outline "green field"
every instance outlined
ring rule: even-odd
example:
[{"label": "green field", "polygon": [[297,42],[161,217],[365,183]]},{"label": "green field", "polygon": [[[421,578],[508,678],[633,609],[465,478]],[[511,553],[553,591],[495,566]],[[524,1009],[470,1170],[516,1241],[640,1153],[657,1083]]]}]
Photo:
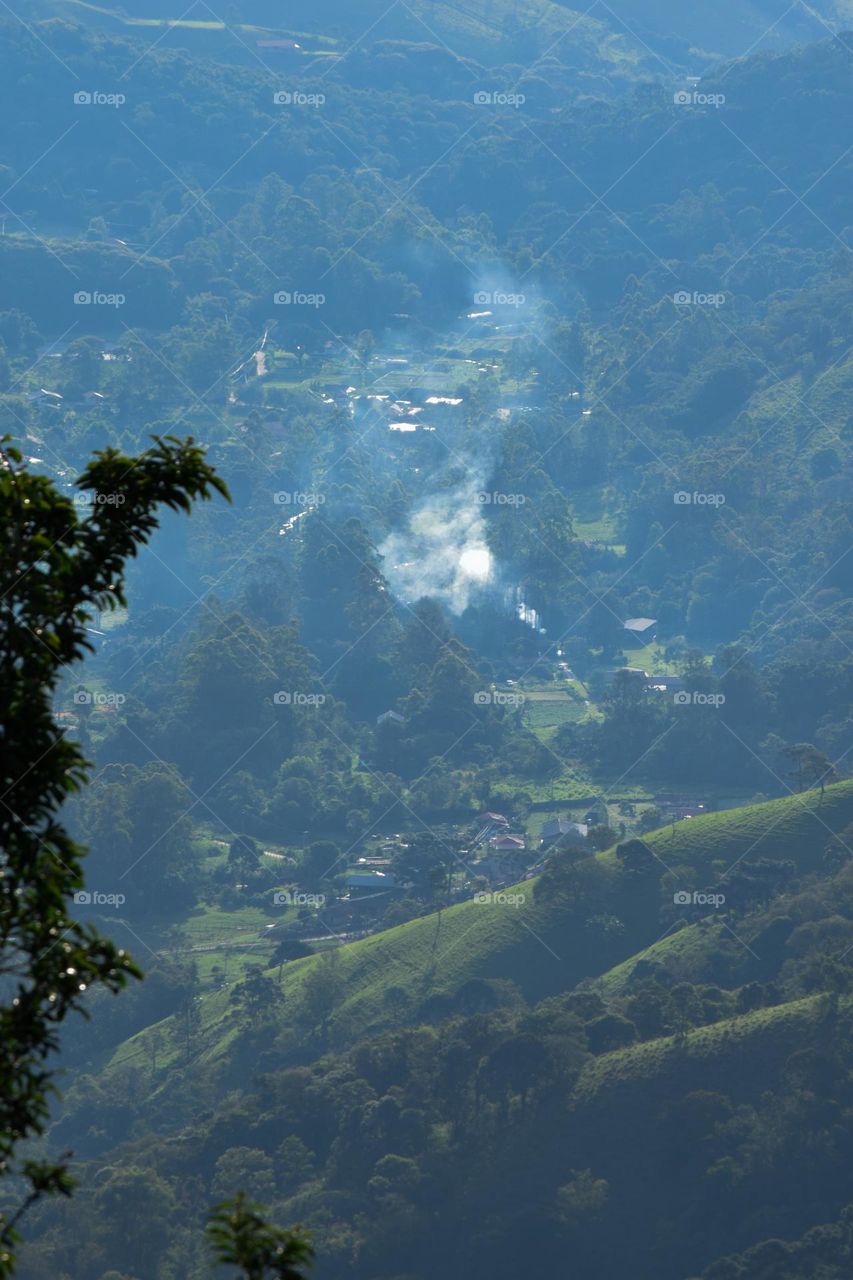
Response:
[{"label": "green field", "polygon": [[643,669],[653,674],[659,675],[678,674],[677,666],[673,662],[669,662],[665,659],[663,646],[654,641],[642,647],[624,646],[626,665]]},{"label": "green field", "polygon": [[680,981],[701,981],[707,978],[710,958],[724,951],[735,964],[740,959],[746,966],[750,953],[721,925],[713,919],[709,924],[704,921],[700,924],[691,924],[675,930],[590,983],[588,987],[607,999],[617,998],[630,993],[636,963],[643,961],[658,964]]},{"label": "green field", "polygon": [[577,723],[588,717],[588,711],[581,698],[572,696],[568,691],[557,690],[544,692],[525,692],[525,701],[522,719],[527,727],[547,741],[560,726],[569,723]]},{"label": "green field", "polygon": [[521,792],[534,804],[582,803],[596,794],[600,788],[568,769],[553,780],[548,781],[532,780],[522,776],[502,775],[501,780],[492,786],[491,794],[495,803],[506,802]]},{"label": "green field", "polygon": [[[776,800],[697,816],[645,836],[644,841],[667,865],[684,867],[693,872],[699,886],[721,876],[737,862],[748,856],[753,860],[762,857],[775,860],[792,859],[802,871],[819,864],[824,849],[832,834],[842,830],[853,818],[853,781],[827,787],[822,803],[818,792],[810,791]],[[612,850],[601,856],[613,866],[618,861]]]}]

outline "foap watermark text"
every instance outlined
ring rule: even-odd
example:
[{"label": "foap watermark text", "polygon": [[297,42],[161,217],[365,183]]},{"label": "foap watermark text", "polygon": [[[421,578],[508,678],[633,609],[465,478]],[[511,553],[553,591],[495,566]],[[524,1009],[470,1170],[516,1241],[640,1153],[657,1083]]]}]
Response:
[{"label": "foap watermark text", "polygon": [[725,904],[725,895],[718,893],[709,893],[701,891],[689,891],[683,890],[673,893],[673,901],[675,906],[708,906],[718,909]]},{"label": "foap watermark text", "polygon": [[523,705],[525,698],[525,694],[499,691],[480,690],[474,694],[474,705],[483,706],[490,705],[516,707]]},{"label": "foap watermark text", "polygon": [[522,293],[515,293],[499,291],[479,291],[474,294],[474,304],[478,306],[512,306],[517,308],[525,305],[527,296]]},{"label": "foap watermark text", "polygon": [[315,507],[323,505],[326,500],[325,495],[317,492],[299,491],[277,491],[273,496],[274,504],[284,506]]},{"label": "foap watermark text", "polygon": [[712,106],[717,109],[726,103],[726,96],[721,93],[705,93],[698,90],[679,90],[674,93],[673,100],[675,105],[684,106],[696,105],[703,106]]},{"label": "foap watermark text", "polygon": [[486,491],[480,491],[477,496],[477,500],[482,505],[488,505],[518,507],[523,506],[526,502],[526,496],[522,494],[506,493],[494,491],[490,492]]},{"label": "foap watermark text", "polygon": [[719,507],[725,504],[726,498],[724,494],[704,492],[679,490],[673,494],[673,501],[675,505],[683,506],[692,505],[700,506]]},{"label": "foap watermark text", "polygon": [[74,93],[73,98],[74,105],[81,106],[108,106],[116,109],[124,105],[128,98],[122,93],[106,93],[99,91],[89,91],[81,90]]},{"label": "foap watermark text", "polygon": [[297,290],[279,290],[274,293],[273,298],[274,305],[281,305],[304,306],[318,308],[324,305],[326,301],[326,295],[320,292],[305,292]]},{"label": "foap watermark text", "polygon": [[73,900],[76,905],[120,907],[126,903],[126,895],[119,893],[110,893],[94,890],[79,890],[74,893]]},{"label": "foap watermark text", "polygon": [[497,891],[482,891],[475,894],[473,900],[476,904],[507,906],[518,908],[526,903],[526,894],[520,893]]},{"label": "foap watermark text", "polygon": [[517,109],[526,103],[526,96],[522,93],[502,91],[488,91],[482,90],[475,93],[473,100],[475,105],[508,106]]},{"label": "foap watermark text", "polygon": [[716,708],[722,707],[726,700],[725,695],[721,693],[705,693],[697,691],[689,691],[681,690],[674,694],[673,701],[676,706],[710,706]]},{"label": "foap watermark text", "polygon": [[273,893],[273,903],[278,906],[291,906],[317,908],[322,908],[326,902],[326,896],[321,893],[313,893],[289,890],[280,890]]},{"label": "foap watermark text", "polygon": [[709,306],[718,308],[724,305],[726,301],[726,294],[721,292],[711,293],[696,291],[678,290],[673,295],[673,303],[678,306]]}]

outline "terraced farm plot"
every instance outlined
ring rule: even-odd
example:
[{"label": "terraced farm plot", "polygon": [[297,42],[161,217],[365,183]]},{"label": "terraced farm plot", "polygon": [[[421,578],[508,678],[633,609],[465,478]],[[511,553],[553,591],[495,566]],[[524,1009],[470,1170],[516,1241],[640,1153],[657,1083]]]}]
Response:
[{"label": "terraced farm plot", "polygon": [[[553,736],[553,732],[563,724],[578,722],[586,717],[587,711],[582,700],[571,696],[568,692],[561,690],[552,692],[534,692],[526,693],[523,715],[524,723],[532,730],[544,738]],[[549,736],[548,730],[553,731]]]}]

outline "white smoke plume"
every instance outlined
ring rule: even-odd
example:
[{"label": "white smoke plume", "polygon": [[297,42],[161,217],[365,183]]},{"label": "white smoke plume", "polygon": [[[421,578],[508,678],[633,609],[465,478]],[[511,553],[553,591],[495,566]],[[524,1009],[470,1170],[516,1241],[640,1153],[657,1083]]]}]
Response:
[{"label": "white smoke plume", "polygon": [[468,606],[473,595],[487,585],[493,573],[492,558],[487,546],[485,522],[483,517],[482,484],[479,478],[472,475],[462,484],[433,494],[414,509],[405,532],[390,534],[380,549],[385,559],[383,568],[392,589],[401,599],[410,602],[424,596],[431,596],[445,603],[452,612],[459,614]]}]

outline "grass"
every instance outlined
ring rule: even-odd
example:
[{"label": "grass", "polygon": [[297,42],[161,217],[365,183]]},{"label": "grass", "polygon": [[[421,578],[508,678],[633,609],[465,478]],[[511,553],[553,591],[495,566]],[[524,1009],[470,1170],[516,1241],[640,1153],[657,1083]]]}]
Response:
[{"label": "grass", "polygon": [[[461,351],[470,353],[465,357],[444,355],[409,358],[409,364],[403,368],[385,368],[385,361],[390,357],[384,353],[372,360],[367,370],[355,369],[352,359],[333,356],[297,368],[292,353],[278,350],[274,352],[273,378],[264,385],[277,385],[277,378],[282,374],[293,373],[296,385],[309,385],[313,383],[347,383],[356,387],[361,393],[372,391],[403,392],[415,384],[435,393],[451,391],[464,382],[478,381],[480,365],[488,366],[505,358],[512,344],[512,338],[489,336],[488,343],[495,348],[495,356],[481,359],[471,357],[470,352],[483,345],[483,340],[462,340],[454,345]],[[495,371],[499,375],[503,392],[534,391],[530,381],[512,378],[500,363]]]},{"label": "grass", "polygon": [[586,718],[587,711],[582,702],[563,689],[551,692],[525,692],[525,702],[523,714],[523,720],[526,726],[534,732],[543,737],[545,730],[554,730],[567,723],[575,723]]},{"label": "grass", "polygon": [[582,722],[594,714],[590,706],[586,705],[587,692],[578,680],[574,679],[556,684],[536,685],[526,680],[523,684],[525,703],[522,715],[524,724],[548,746],[559,729],[566,724]]},{"label": "grass", "polygon": [[597,519],[587,521],[576,519],[572,523],[576,534],[581,540],[609,544],[616,536],[615,518],[608,516],[603,516]]},{"label": "grass", "polygon": [[502,775],[500,781],[493,785],[491,793],[497,803],[499,798],[509,798],[520,792],[524,792],[534,804],[569,802],[580,803],[596,794],[599,788],[593,783],[568,770],[553,780],[545,781],[526,778],[520,775]]},{"label": "grass", "polygon": [[608,545],[613,544],[620,527],[620,515],[616,508],[614,495],[608,486],[590,486],[577,493],[573,499],[573,526],[578,537],[583,540]]},{"label": "grass", "polygon": [[[679,1092],[684,1093],[684,1076],[690,1072],[691,1089],[712,1088],[721,1080],[737,1079],[743,1088],[758,1091],[769,1087],[771,1073],[780,1071],[790,1054],[814,1037],[824,1011],[823,995],[814,995],[768,1009],[762,1009],[688,1032],[684,1044],[677,1044],[674,1037],[661,1038],[603,1055],[587,1065],[578,1083],[576,1097],[579,1103],[594,1103],[603,1094],[609,1094],[612,1106],[614,1094],[622,1094],[626,1103],[635,1089],[645,1087],[650,1078],[672,1076],[681,1082]],[[737,1076],[732,1076],[732,1059],[738,1064]]]},{"label": "grass", "polygon": [[701,981],[707,977],[708,962],[712,955],[724,948],[736,955],[741,952],[745,964],[749,959],[749,953],[724,929],[712,920],[710,926],[693,924],[659,939],[647,948],[619,964],[589,984],[589,988],[608,1000],[629,994],[634,970],[639,961],[647,961],[661,965],[680,981]]},{"label": "grass", "polygon": [[638,667],[658,675],[677,674],[677,669],[675,663],[667,662],[664,656],[664,648],[656,642],[652,642],[640,648],[624,646],[625,666]]},{"label": "grass", "polygon": [[[535,881],[527,881],[514,888],[525,900],[518,905],[482,904],[469,901],[342,947],[336,953],[343,994],[331,1023],[332,1043],[348,1044],[379,1028],[415,1018],[424,1001],[437,995],[451,995],[473,978],[511,978],[532,999],[576,985],[588,960],[584,940],[566,932],[572,904],[563,899],[535,895]],[[645,837],[652,848],[686,868],[699,885],[712,867],[747,855],[794,859],[802,867],[815,863],[832,831],[842,830],[853,818],[853,781],[828,787],[822,805],[816,792],[692,819]],[[201,1001],[200,1061],[213,1063],[225,1057],[237,1031],[230,1014],[229,990],[207,993]],[[296,1039],[293,1011],[301,1006],[304,982],[320,959],[313,957],[286,964],[281,981],[284,1004],[283,1035]],[[697,929],[685,929],[668,941],[650,942],[647,954],[666,956],[699,944]],[[118,1069],[147,1051],[145,1038],[156,1030],[150,1027],[122,1045],[112,1057],[110,1069]],[[203,912],[196,919],[197,936],[208,936],[228,921],[232,913]],[[636,956],[601,977],[606,990],[619,990]],[[238,916],[238,928],[248,934],[263,917],[249,910]],[[598,855],[603,867],[618,877],[620,866],[613,850]],[[666,1045],[641,1046],[643,1055],[669,1052]],[[607,1072],[618,1071],[619,1055],[607,1055]],[[386,995],[393,988],[401,1011],[392,1012]],[[180,1046],[162,1060],[165,1069],[180,1056]],[[715,1033],[712,1027],[693,1034],[702,1037]]]},{"label": "grass", "polygon": [[[669,866],[682,866],[692,870],[698,887],[720,877],[733,865],[748,856],[752,860],[762,857],[778,860],[791,859],[803,870],[818,864],[832,833],[843,830],[853,819],[853,780],[827,787],[823,802],[817,790],[762,803],[697,816],[644,837],[646,844]],[[617,861],[612,849],[604,857],[612,863]],[[689,880],[684,887],[694,887]]]},{"label": "grass", "polygon": [[[210,980],[213,967],[227,968],[229,980],[236,980],[235,965],[241,972],[250,965],[266,964],[274,951],[274,942],[268,935],[269,926],[285,923],[289,926],[298,924],[298,911],[296,907],[276,906],[274,914],[270,914],[259,907],[248,905],[229,910],[207,905],[195,909],[184,922],[169,934],[164,950],[192,958],[204,983]],[[224,860],[224,853],[216,859]],[[203,840],[197,843],[210,843]]]},{"label": "grass", "polygon": [[223,983],[231,984],[242,979],[250,967],[260,965],[264,968],[268,964],[272,953],[272,944],[258,940],[239,952],[229,947],[225,947],[204,952],[194,956],[197,974],[202,988],[213,986],[215,980],[219,975],[215,970],[221,971]]},{"label": "grass", "polygon": [[214,945],[218,943],[237,941],[247,937],[256,938],[266,925],[273,921],[259,907],[245,906],[232,911],[225,911],[215,907],[205,907],[193,913],[182,926],[181,931],[189,946]]},{"label": "grass", "polygon": [[[346,995],[335,1014],[335,1023],[349,1039],[388,1021],[385,991],[398,987],[410,1014],[428,997],[455,992],[466,980],[485,975],[511,977],[525,966],[524,956],[533,941],[537,951],[531,967],[539,970],[557,965],[556,955],[534,939],[552,930],[555,905],[534,901],[532,882],[515,888],[526,899],[520,907],[467,902],[338,949],[338,967]],[[217,1060],[227,1051],[230,1036],[228,991],[215,991],[200,1000],[202,1061]],[[281,982],[285,1009],[300,1005],[303,982],[317,960],[311,958],[286,964]],[[115,1053],[107,1070],[120,1068],[143,1052],[151,1027],[126,1042]],[[179,1046],[172,1057],[163,1056],[164,1068],[180,1055]]]},{"label": "grass", "polygon": [[195,911],[176,929],[171,933],[163,949],[164,953],[179,955],[194,962],[203,989],[214,982],[214,969],[218,967],[229,982],[239,981],[250,965],[267,964],[273,950],[273,943],[264,937],[265,927],[275,921],[257,907],[247,906],[228,911],[206,906]]}]

